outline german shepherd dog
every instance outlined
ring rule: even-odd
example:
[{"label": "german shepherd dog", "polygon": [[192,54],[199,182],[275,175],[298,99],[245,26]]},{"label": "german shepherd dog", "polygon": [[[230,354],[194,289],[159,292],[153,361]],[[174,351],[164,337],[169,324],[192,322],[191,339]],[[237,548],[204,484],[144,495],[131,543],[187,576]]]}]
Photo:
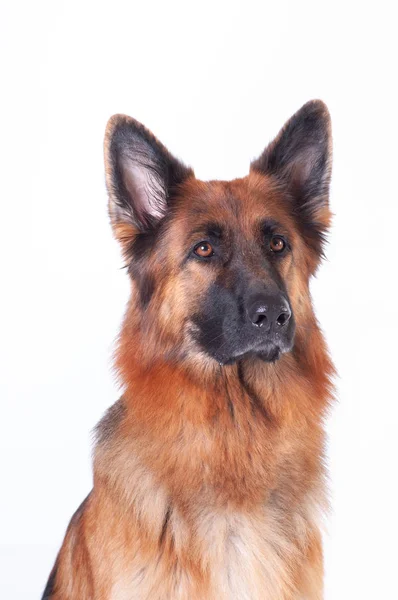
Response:
[{"label": "german shepherd dog", "polygon": [[330,220],[328,202],[331,162],[331,130],[328,110],[321,101],[310,101],[299,110],[253,163],[246,177],[230,181],[200,181],[142,125],[128,116],[114,115],[108,123],[105,140],[105,160],[111,224],[122,249],[131,282],[131,294],[117,346],[115,365],[123,388],[123,395],[108,411],[96,428],[93,489],[73,516],[42,598],[58,600],[316,600],[323,598],[323,566],[320,520],[326,507],[323,422],[332,398],[333,367],[312,308],[308,282],[319,265]]}]

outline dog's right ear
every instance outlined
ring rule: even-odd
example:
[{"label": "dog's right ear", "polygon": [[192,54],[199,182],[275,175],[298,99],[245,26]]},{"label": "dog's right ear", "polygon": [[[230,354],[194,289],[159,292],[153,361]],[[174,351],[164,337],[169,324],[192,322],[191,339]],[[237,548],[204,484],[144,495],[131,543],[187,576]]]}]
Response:
[{"label": "dog's right ear", "polygon": [[168,151],[143,125],[131,118],[124,115],[114,115],[107,124],[104,147],[105,155],[106,180],[109,197],[109,210],[112,226],[116,236],[123,244],[135,234],[146,232],[154,228],[165,215],[171,198],[177,186],[188,177],[193,175],[193,171],[171,155]]}]

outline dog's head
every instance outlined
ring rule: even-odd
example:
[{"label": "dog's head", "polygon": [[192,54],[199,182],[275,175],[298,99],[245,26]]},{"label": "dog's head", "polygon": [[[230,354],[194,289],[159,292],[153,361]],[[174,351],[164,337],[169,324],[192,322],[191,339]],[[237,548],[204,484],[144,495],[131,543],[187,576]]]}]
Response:
[{"label": "dog's head", "polygon": [[308,283],[318,264],[330,218],[328,204],[331,152],[330,118],[326,106],[318,100],[304,105],[286,124],[277,137],[252,164],[247,177],[229,182],[219,181],[204,182],[196,179],[192,170],[181,163],[143,126],[129,117],[117,115],[109,120],[105,142],[105,154],[110,216],[115,235],[121,243],[133,284],[132,310],[136,324],[146,337],[148,345],[156,342],[157,350],[177,359],[192,358],[214,360],[221,364],[232,363],[244,357],[257,357],[270,363],[293,348],[296,327],[305,328],[312,314]]}]

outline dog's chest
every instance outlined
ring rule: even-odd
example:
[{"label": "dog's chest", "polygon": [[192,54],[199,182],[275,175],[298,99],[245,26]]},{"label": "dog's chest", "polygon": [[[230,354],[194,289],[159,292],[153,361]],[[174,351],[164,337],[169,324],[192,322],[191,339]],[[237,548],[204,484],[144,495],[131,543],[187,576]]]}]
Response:
[{"label": "dog's chest", "polygon": [[184,547],[184,533],[178,529],[182,527],[175,518],[173,525],[176,543],[176,555],[172,561],[162,553],[153,564],[137,563],[128,577],[124,576],[113,589],[112,600],[277,600],[287,597],[286,592],[291,592],[293,584],[290,580],[291,566],[299,557],[301,544],[304,544],[309,525],[304,517],[298,514],[287,521],[279,511],[273,508],[254,515],[233,513],[225,514],[208,514],[197,524],[195,552],[201,572],[206,574],[205,581],[184,565],[187,553],[192,551],[192,547]]},{"label": "dog's chest", "polygon": [[[294,519],[289,524],[278,510],[269,508],[261,514],[253,515],[234,514],[224,517],[215,519],[213,534],[209,536],[209,564],[214,591],[208,598],[222,598],[226,600],[276,600],[283,597],[284,592],[291,586],[288,565],[296,561],[299,550],[298,545],[289,537],[293,535]],[[300,521],[301,535],[307,526],[301,518],[297,517]]]}]

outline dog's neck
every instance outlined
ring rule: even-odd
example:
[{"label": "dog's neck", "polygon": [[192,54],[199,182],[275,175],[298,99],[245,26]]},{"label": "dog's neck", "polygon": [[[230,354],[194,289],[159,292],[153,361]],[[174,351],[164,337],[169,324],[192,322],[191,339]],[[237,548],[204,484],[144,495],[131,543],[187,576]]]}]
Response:
[{"label": "dog's neck", "polygon": [[[192,371],[183,364],[178,367],[166,359],[159,358],[150,368],[139,359],[146,351],[136,343],[125,344],[121,362],[126,388],[117,413],[100,426],[100,442],[97,447],[96,476],[112,477],[115,487],[131,482],[131,486],[140,485],[137,473],[148,475],[182,507],[189,504],[193,497],[202,497],[206,504],[227,505],[260,504],[272,493],[277,494],[283,478],[285,486],[300,487],[300,483],[286,465],[299,455],[307,470],[307,484],[320,478],[323,446],[322,418],[330,398],[332,368],[319,330],[315,327],[298,336],[295,350],[271,365],[252,359],[226,366],[216,365],[210,375],[204,372],[201,380],[192,376]],[[132,490],[124,489],[124,497],[129,498]]]}]

